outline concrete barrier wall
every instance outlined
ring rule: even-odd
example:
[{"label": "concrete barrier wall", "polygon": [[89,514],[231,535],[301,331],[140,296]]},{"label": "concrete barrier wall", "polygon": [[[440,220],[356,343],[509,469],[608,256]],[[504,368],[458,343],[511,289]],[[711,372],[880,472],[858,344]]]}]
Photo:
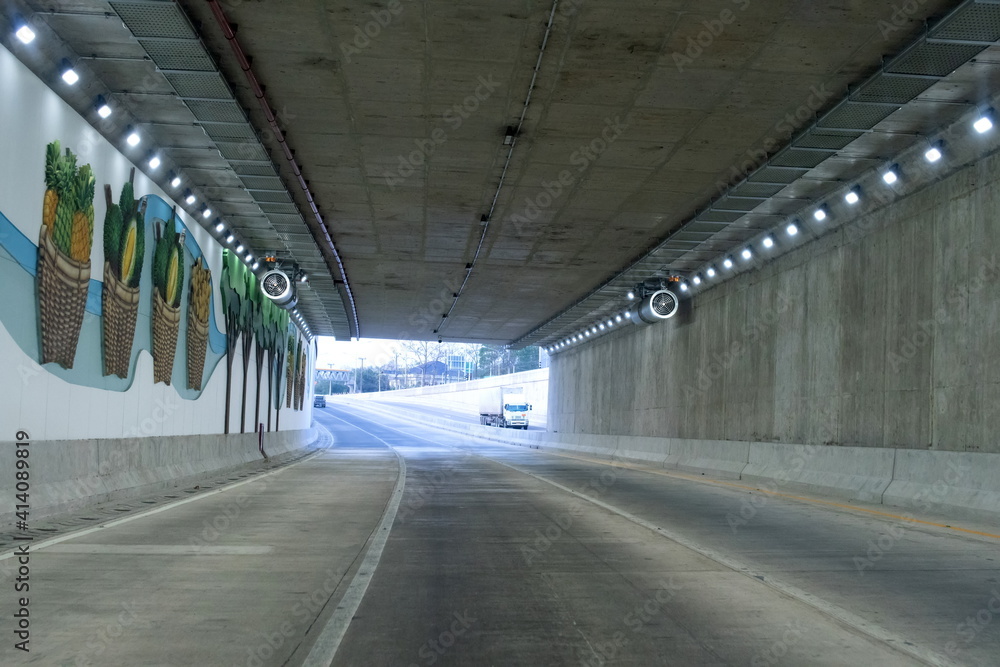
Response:
[{"label": "concrete barrier wall", "polygon": [[[101,440],[45,441],[33,442],[28,446],[30,510],[33,518],[65,512],[92,504],[138,497],[160,489],[183,485],[203,477],[218,475],[261,460],[256,433],[229,435],[168,436]],[[273,459],[289,453],[304,451],[318,441],[319,431],[314,427],[309,429],[266,433],[264,437],[265,452]],[[0,523],[8,523],[14,519],[16,446],[10,442],[0,443],[0,467],[5,473],[0,480]]]},{"label": "concrete barrier wall", "polygon": [[466,413],[472,416],[479,415],[479,393],[481,389],[505,386],[520,386],[524,387],[527,402],[532,405],[532,411],[529,415],[529,422],[534,425],[547,426],[549,368],[543,368],[523,372],[468,381],[407,389],[350,395],[354,399],[384,401],[394,401],[441,408]]},{"label": "concrete barrier wall", "polygon": [[741,479],[758,483],[780,483],[783,488],[878,503],[892,479],[894,461],[897,450],[884,448],[828,447],[779,443],[750,443],[748,464],[741,473]]},{"label": "concrete barrier wall", "polygon": [[950,452],[910,451],[896,450],[894,477],[882,497],[886,503],[926,512],[935,512],[943,508],[956,509],[965,514],[1000,513],[1000,456],[981,454],[967,454]]},{"label": "concrete barrier wall", "polygon": [[[601,459],[639,462],[655,467],[728,479],[738,479],[761,488],[788,493],[802,492],[924,511],[994,520],[1000,519],[1000,454],[920,451],[892,448],[846,447],[743,441],[711,441],[687,439],[560,433],[503,429],[422,416],[420,423],[487,440],[535,448],[568,451]],[[376,400],[352,403],[363,411],[399,417],[398,410],[379,405]]]}]

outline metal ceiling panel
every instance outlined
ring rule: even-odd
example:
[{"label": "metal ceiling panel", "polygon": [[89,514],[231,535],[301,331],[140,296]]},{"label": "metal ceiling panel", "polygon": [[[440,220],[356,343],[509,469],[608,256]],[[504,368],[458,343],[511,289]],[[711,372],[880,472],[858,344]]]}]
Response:
[{"label": "metal ceiling panel", "polygon": [[174,70],[189,70],[210,71],[214,69],[214,64],[197,39],[169,39],[147,38],[138,40],[156,65],[161,69]]},{"label": "metal ceiling panel", "polygon": [[1000,40],[1000,6],[995,2],[976,2],[963,9],[954,16],[947,19],[931,30],[931,36],[935,38],[958,40],[993,42]]},{"label": "metal ceiling panel", "polygon": [[266,177],[244,176],[240,179],[248,189],[265,190],[285,190],[282,181],[276,177]]},{"label": "metal ceiling panel", "polygon": [[817,126],[827,128],[839,128],[865,130],[871,128],[900,108],[897,104],[857,103],[846,100],[820,119]]},{"label": "metal ceiling panel", "polygon": [[928,77],[883,73],[876,76],[859,88],[856,92],[851,95],[851,99],[860,102],[883,103],[900,105],[911,101],[935,83],[937,79]]},{"label": "metal ceiling panel", "polygon": [[257,140],[256,134],[250,125],[246,123],[204,123],[202,126],[207,135],[217,142],[248,142]]},{"label": "metal ceiling panel", "polygon": [[283,203],[291,203],[291,198],[287,192],[283,191],[269,191],[253,190],[249,192],[256,202]]},{"label": "metal ceiling panel", "polygon": [[274,226],[282,225],[302,225],[304,222],[300,215],[287,215],[271,214],[267,216]]},{"label": "metal ceiling panel", "polygon": [[697,220],[705,222],[732,222],[737,220],[745,214],[744,212],[710,210],[704,212],[698,216]]},{"label": "metal ceiling panel", "polygon": [[246,176],[267,176],[276,177],[276,173],[272,165],[266,165],[254,162],[242,162],[238,160],[231,160],[230,162],[235,173],[241,177]]},{"label": "metal ceiling panel", "polygon": [[164,75],[181,98],[197,98],[232,99],[232,94],[225,82],[217,71],[208,71],[204,72],[166,72]]},{"label": "metal ceiling panel", "polygon": [[863,132],[822,130],[818,128],[815,128],[796,139],[792,144],[797,148],[808,148],[834,150],[842,149],[864,134]]},{"label": "metal ceiling panel", "polygon": [[712,204],[712,211],[731,211],[748,212],[758,207],[763,200],[760,198],[751,198],[731,196],[727,196],[720,199]]},{"label": "metal ceiling panel", "polygon": [[265,163],[269,161],[269,156],[263,147],[255,141],[237,142],[229,142],[217,141],[216,144],[223,157],[229,160],[254,161]]},{"label": "metal ceiling panel", "polygon": [[801,149],[793,147],[789,147],[777,153],[770,161],[772,166],[787,167],[812,168],[819,164],[830,157],[832,153],[830,151],[814,149]]},{"label": "metal ceiling panel", "polygon": [[259,208],[266,213],[272,213],[290,215],[297,211],[296,207],[292,204],[270,203],[259,203]]},{"label": "metal ceiling panel", "polygon": [[775,195],[787,186],[784,184],[775,184],[746,182],[733,190],[732,193],[737,196],[758,197],[769,197]]},{"label": "metal ceiling panel", "polygon": [[730,225],[723,223],[712,223],[699,220],[696,220],[685,227],[685,231],[700,232],[708,232],[712,233],[721,231]]},{"label": "metal ceiling panel", "polygon": [[923,42],[890,64],[885,70],[893,73],[918,74],[937,76],[945,76],[969,60],[983,50],[984,45],[933,43]]},{"label": "metal ceiling panel", "polygon": [[809,169],[784,168],[767,165],[751,174],[747,179],[750,182],[759,182],[780,183],[789,184],[801,177]]},{"label": "metal ceiling panel", "polygon": [[144,2],[121,2],[113,1],[109,3],[129,30],[138,38],[145,37],[162,37],[194,39],[196,35],[189,22],[174,2],[152,2],[148,0]]},{"label": "metal ceiling panel", "polygon": [[186,104],[194,115],[199,121],[212,122],[226,122],[237,123],[246,122],[247,120],[242,110],[234,100],[217,101],[187,100]]}]

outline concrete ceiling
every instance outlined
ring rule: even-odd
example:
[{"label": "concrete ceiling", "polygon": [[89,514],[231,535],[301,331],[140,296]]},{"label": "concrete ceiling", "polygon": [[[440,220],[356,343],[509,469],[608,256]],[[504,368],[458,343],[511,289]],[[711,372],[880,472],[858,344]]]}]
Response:
[{"label": "concrete ceiling", "polygon": [[[506,342],[520,340],[587,296],[698,213],[747,172],[788,144],[796,132],[836,105],[849,90],[879,70],[885,56],[897,54],[922,34],[926,21],[961,4],[952,0],[912,2],[912,14],[895,9],[899,3],[862,0],[819,2],[727,0],[561,0],[552,15],[552,2],[393,0],[388,3],[285,0],[279,3],[230,0],[221,4],[278,118],[341,256],[364,337]],[[268,126],[208,2],[179,1],[258,133]],[[271,132],[259,136],[286,184],[295,181]],[[325,310],[348,310],[342,287],[325,292]],[[518,125],[530,89],[531,97],[513,147],[504,143],[505,128]],[[300,211],[309,212],[299,188],[289,189]],[[295,242],[316,243],[304,225]],[[554,329],[527,341],[552,340]],[[313,271],[311,283],[334,279]]]}]

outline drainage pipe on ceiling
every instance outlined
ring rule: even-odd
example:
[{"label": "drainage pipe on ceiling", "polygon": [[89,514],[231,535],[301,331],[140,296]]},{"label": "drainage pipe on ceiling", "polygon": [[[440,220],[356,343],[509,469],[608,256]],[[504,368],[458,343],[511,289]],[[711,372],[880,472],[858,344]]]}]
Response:
[{"label": "drainage pipe on ceiling", "polygon": [[308,225],[313,233],[314,240],[321,246],[319,235],[333,255],[349,302],[354,326],[354,335],[360,339],[360,327],[354,299],[341,258],[329,233],[306,181],[281,128],[279,127],[277,118],[265,96],[262,88],[253,71],[249,60],[237,38],[218,0],[207,0],[215,18],[229,44],[264,115],[274,135],[281,146],[287,161],[301,188],[313,214],[316,224]]},{"label": "drainage pipe on ceiling", "polygon": [[548,19],[524,103],[510,145],[493,199],[488,212],[483,218],[484,223],[482,228],[477,246],[471,261],[466,266],[463,280],[458,290],[453,296],[453,300],[447,312],[443,314],[439,324],[434,333],[439,335],[439,341],[448,318],[454,310],[469,281],[473,270],[480,257],[500,193],[503,187],[516,143],[521,131],[532,96],[551,32],[559,0],[553,0]]}]

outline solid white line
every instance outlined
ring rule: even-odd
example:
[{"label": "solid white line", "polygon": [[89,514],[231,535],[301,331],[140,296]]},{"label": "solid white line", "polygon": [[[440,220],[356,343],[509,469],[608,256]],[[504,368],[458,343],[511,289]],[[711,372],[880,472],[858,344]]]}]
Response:
[{"label": "solid white line", "polygon": [[[952,667],[959,664],[932,650],[918,646],[912,642],[819,597],[792,585],[773,578],[771,573],[758,572],[741,562],[713,549],[702,546],[675,532],[664,528],[614,506],[574,490],[559,483],[485,455],[473,452],[475,455],[539,480],[618,515],[704,556],[735,572],[742,574],[803,603],[853,629],[926,664],[938,667]],[[460,448],[442,444],[421,436],[408,433],[384,424],[379,425],[404,435],[465,452]]]},{"label": "solid white line", "polygon": [[370,545],[355,575],[334,612],[327,622],[303,663],[303,667],[330,667],[342,641],[362,601],[379,563],[400,503],[402,498],[406,476],[406,467],[405,460],[393,446],[377,436],[333,414],[329,416],[346,423],[383,443],[396,455],[399,465],[398,476],[390,499]]},{"label": "solid white line", "polygon": [[746,565],[715,550],[702,546],[675,532],[664,528],[621,509],[538,475],[499,461],[494,461],[499,464],[548,484],[618,515],[704,556],[731,570],[756,580],[807,605],[861,633],[886,644],[892,648],[924,663],[938,667],[951,667],[957,664],[948,658],[931,650],[920,647],[901,636],[897,635],[842,608],[797,587],[773,578],[770,573],[757,572]]},{"label": "solid white line", "polygon": [[[89,528],[40,541],[19,541],[14,544],[18,546],[27,544],[30,552],[35,552],[59,543],[85,536],[100,530],[110,528],[172,509],[185,504],[202,500],[220,493],[227,492],[243,485],[253,483],[282,472],[307,461],[326,451],[325,447],[310,454],[296,462],[273,471],[256,476],[239,482],[235,482],[191,497],[171,502],[161,506],[138,512],[129,516],[102,523]],[[11,558],[18,555],[16,551],[0,554],[0,560]],[[317,421],[317,426],[322,427]]]}]

